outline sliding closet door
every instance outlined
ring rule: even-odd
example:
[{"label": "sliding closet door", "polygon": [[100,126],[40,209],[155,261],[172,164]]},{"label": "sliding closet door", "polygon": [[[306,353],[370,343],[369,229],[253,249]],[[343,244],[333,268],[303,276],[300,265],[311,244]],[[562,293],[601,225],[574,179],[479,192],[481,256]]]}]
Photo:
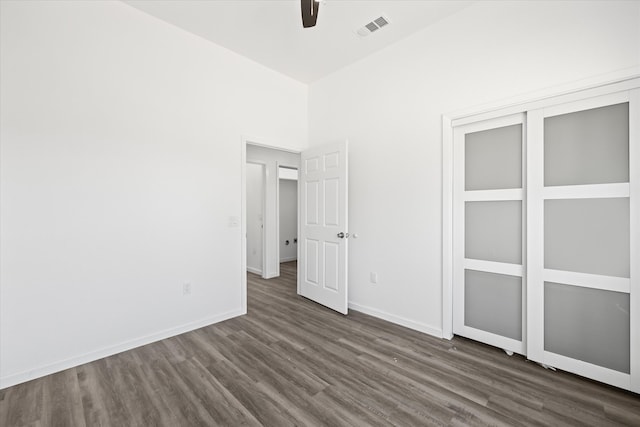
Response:
[{"label": "sliding closet door", "polygon": [[523,197],[524,173],[523,163],[524,143],[524,115],[519,114],[459,127],[454,130],[454,256],[453,291],[454,333],[502,348],[510,352],[525,353],[523,330],[525,288],[523,275],[524,245],[524,214],[525,210]]},{"label": "sliding closet door", "polygon": [[637,380],[640,367],[638,299],[637,295],[640,255],[638,248],[639,216],[638,201],[639,169],[637,92],[625,92],[549,107],[528,112],[528,198],[528,261],[528,336],[527,355],[532,360],[624,388],[640,391]]}]

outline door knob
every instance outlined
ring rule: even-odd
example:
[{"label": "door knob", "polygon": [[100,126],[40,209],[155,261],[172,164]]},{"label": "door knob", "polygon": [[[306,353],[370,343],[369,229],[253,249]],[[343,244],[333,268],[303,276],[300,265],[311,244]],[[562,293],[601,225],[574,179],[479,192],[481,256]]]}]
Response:
[{"label": "door knob", "polygon": [[349,237],[349,233],[348,233],[341,232],[337,234],[337,237],[340,238],[347,238]]}]

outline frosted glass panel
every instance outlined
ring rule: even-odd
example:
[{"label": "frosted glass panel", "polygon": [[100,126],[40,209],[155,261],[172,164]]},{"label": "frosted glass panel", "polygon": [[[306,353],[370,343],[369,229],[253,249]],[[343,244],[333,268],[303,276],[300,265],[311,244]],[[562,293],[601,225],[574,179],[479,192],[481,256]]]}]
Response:
[{"label": "frosted glass panel", "polygon": [[482,202],[465,202],[465,258],[518,264],[522,263],[522,201],[484,201]]},{"label": "frosted glass panel", "polygon": [[509,126],[466,134],[465,139],[465,190],[477,190],[522,188],[522,124]]},{"label": "frosted glass panel", "polygon": [[544,350],[626,373],[630,373],[630,307],[629,294],[544,282]]},{"label": "frosted glass panel", "polygon": [[522,337],[522,281],[520,277],[469,270],[465,270],[465,294],[464,325],[521,341]]},{"label": "frosted glass panel", "polygon": [[546,118],[544,122],[544,181],[546,186],[629,182],[629,103],[614,105]]},{"label": "frosted glass panel", "polygon": [[621,277],[630,277],[630,215],[628,198],[605,198],[595,199],[546,200],[544,211],[545,230],[544,234],[545,268]]}]

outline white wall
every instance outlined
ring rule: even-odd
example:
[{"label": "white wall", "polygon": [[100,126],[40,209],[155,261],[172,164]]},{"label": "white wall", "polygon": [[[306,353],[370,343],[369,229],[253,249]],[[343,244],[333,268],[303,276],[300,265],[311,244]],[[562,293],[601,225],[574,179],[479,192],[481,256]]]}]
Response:
[{"label": "white wall", "polygon": [[[350,231],[360,236],[350,240],[349,300],[351,307],[436,335],[441,335],[442,186],[441,114],[610,73],[621,75],[637,72],[640,61],[640,2],[537,2],[480,2],[380,52],[312,84],[309,95],[310,145],[347,137],[350,144]],[[370,284],[369,279],[371,271],[378,273],[378,285]]]},{"label": "white wall", "polygon": [[264,201],[264,166],[259,164],[254,164],[248,163],[246,166],[246,212],[247,264],[247,270],[256,274],[262,275],[263,271],[263,249]]},{"label": "white wall", "polygon": [[[292,261],[297,259],[297,253],[298,245],[296,242],[298,235],[298,220],[297,216],[298,212],[298,181],[289,179],[279,179],[280,188],[279,195],[280,202],[279,217],[279,228],[280,262]],[[289,241],[288,245],[285,243]]]},{"label": "white wall", "polygon": [[[6,386],[242,313],[241,195],[242,135],[264,135],[290,148],[304,148],[307,136],[307,87],[204,40],[151,17],[120,2],[1,2],[0,108],[1,142],[0,386]],[[182,285],[190,281],[192,294],[183,298]]]},{"label": "white wall", "polygon": [[[278,221],[277,190],[278,192],[278,166],[287,166],[295,168],[299,168],[300,164],[300,154],[251,144],[247,144],[247,151],[246,155],[247,161],[259,162],[265,164],[265,208],[264,225],[265,229],[264,234],[265,241],[264,248],[265,252],[266,273],[262,277],[271,278],[279,276],[280,272],[279,266],[280,262],[278,254],[279,250]],[[261,141],[253,139],[252,143],[260,143]]]}]

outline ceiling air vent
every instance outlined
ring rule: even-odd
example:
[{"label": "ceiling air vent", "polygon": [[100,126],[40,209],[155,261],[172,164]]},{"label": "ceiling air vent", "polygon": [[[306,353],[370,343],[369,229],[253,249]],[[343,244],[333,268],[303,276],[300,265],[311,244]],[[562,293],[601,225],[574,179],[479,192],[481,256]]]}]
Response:
[{"label": "ceiling air vent", "polygon": [[381,16],[368,23],[363,26],[356,31],[357,34],[363,37],[368,35],[376,31],[390,23],[388,19],[382,16]]}]

